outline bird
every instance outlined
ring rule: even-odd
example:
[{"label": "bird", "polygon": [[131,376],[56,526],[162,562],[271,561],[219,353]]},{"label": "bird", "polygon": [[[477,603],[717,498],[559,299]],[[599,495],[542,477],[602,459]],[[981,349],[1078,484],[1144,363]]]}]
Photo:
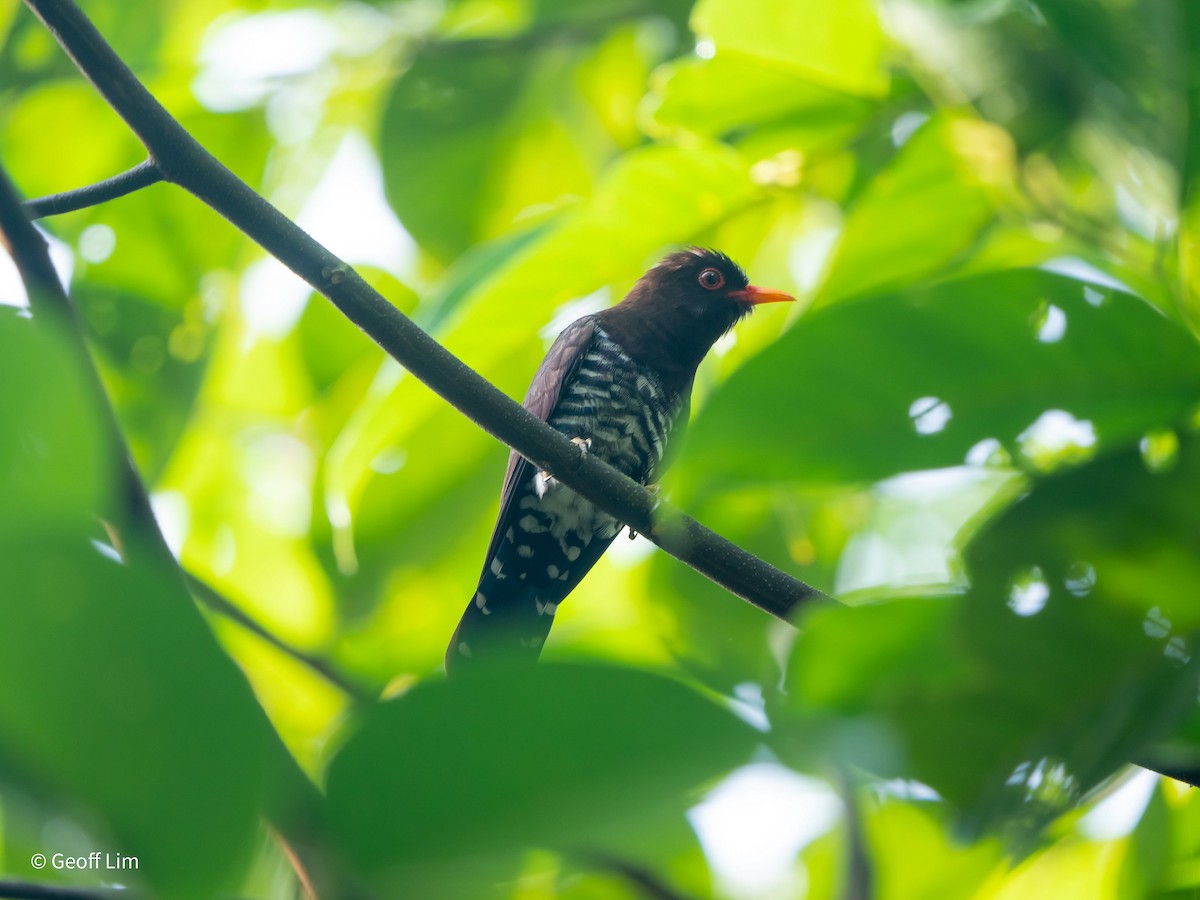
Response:
[{"label": "bird", "polygon": [[[698,366],[716,341],[759,304],[795,300],[785,292],[751,285],[745,272],[728,255],[713,249],[691,247],[670,253],[647,271],[617,305],[575,320],[558,335],[536,373],[524,399],[525,408],[577,444],[583,453],[593,454],[644,486],[657,484],[669,441],[677,440],[689,417],[692,388]],[[444,663],[449,676],[494,662],[537,662],[557,609],[625,526],[515,451],[510,453],[499,510],[478,583],[448,646]]]}]

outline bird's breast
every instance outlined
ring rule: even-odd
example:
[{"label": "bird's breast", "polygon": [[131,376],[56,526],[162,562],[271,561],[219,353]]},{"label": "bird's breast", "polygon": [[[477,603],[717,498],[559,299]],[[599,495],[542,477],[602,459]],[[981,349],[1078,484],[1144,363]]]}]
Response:
[{"label": "bird's breast", "polygon": [[[514,491],[496,533],[500,537],[481,577],[475,603],[485,616],[502,607],[501,599],[513,592],[530,596],[538,617],[552,615],[558,604],[600,556],[622,527],[620,522],[548,474],[526,464],[510,490]],[[655,373],[635,361],[599,327],[593,341],[560,390],[558,400],[548,419],[549,424],[628,476],[644,484],[649,482],[660,462],[681,400],[671,396]]]},{"label": "bird's breast", "polygon": [[679,398],[670,396],[655,373],[634,360],[598,326],[596,338],[573,375],[563,387],[559,401],[549,419],[549,424],[570,437],[591,441],[586,449],[640,483],[648,483],[662,459],[674,421],[679,411]]}]

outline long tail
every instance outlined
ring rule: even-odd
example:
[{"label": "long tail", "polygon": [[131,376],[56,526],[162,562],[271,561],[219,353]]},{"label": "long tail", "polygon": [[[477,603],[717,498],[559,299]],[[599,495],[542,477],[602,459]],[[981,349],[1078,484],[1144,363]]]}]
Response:
[{"label": "long tail", "polygon": [[481,576],[476,592],[468,605],[450,642],[445,659],[446,672],[452,676],[469,669],[480,663],[535,663],[552,626],[556,604],[541,599],[535,586],[528,582],[506,577],[498,555]]}]

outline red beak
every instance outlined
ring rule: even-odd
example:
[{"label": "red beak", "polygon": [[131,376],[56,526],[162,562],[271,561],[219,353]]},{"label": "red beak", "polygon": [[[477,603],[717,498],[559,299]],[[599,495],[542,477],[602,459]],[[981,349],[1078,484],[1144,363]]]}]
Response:
[{"label": "red beak", "polygon": [[743,289],[730,291],[728,295],[736,299],[756,305],[764,303],[779,302],[794,302],[796,298],[782,291],[762,288],[751,285]]}]

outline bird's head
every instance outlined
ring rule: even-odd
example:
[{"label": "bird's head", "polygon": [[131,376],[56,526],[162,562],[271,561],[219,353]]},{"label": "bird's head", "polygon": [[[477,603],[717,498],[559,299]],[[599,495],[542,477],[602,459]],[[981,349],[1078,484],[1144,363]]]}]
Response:
[{"label": "bird's head", "polygon": [[752,286],[745,272],[725,254],[712,249],[690,248],[669,254],[641,278],[621,303],[610,312],[639,323],[645,340],[657,343],[658,351],[675,357],[683,364],[697,365],[715,342],[759,304],[795,300],[785,292]]}]

